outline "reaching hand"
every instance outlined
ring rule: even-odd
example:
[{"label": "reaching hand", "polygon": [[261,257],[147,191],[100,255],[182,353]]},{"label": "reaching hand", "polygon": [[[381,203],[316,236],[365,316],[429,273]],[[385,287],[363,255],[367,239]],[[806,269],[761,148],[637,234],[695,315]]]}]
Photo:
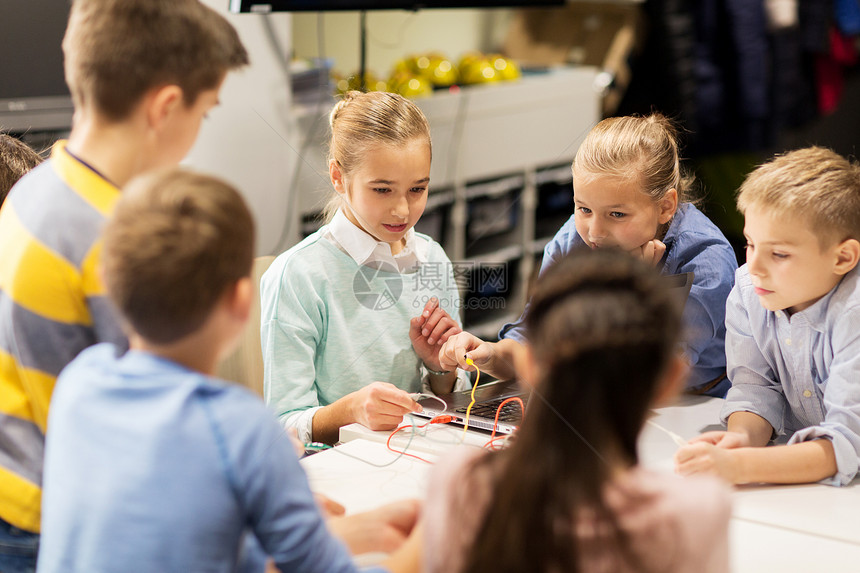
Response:
[{"label": "reaching hand", "polygon": [[344,506],[322,494],[314,493],[314,499],[322,515],[326,519],[341,516],[345,514],[345,510]]},{"label": "reaching hand", "polygon": [[351,408],[353,419],[357,422],[372,430],[388,430],[396,428],[406,413],[422,410],[420,406],[412,399],[408,393],[389,383],[381,382],[374,382],[351,394]]},{"label": "reaching hand", "polygon": [[450,337],[462,331],[456,321],[443,309],[439,305],[438,300],[434,297],[426,304],[420,316],[411,319],[409,336],[416,353],[422,360],[426,366],[433,370],[452,370],[439,365],[439,349]]},{"label": "reaching hand", "polygon": [[[461,332],[449,338],[442,346],[438,354],[438,359],[443,370],[452,370],[458,367],[470,371],[474,370],[476,366],[482,370],[491,364],[495,354],[492,344],[484,341],[467,332]],[[472,360],[475,366],[470,365],[466,362],[466,356]]]},{"label": "reaching hand", "polygon": [[344,541],[354,555],[370,552],[380,552],[391,553],[400,547],[406,539],[416,523],[420,512],[420,503],[416,500],[403,500],[385,505],[373,510],[348,516],[331,518],[327,523],[332,533]]}]

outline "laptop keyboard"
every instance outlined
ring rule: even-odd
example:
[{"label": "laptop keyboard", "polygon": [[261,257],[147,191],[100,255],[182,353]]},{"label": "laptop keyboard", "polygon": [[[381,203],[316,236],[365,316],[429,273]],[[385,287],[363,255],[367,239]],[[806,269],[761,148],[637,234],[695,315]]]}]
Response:
[{"label": "laptop keyboard", "polygon": [[[507,398],[498,398],[493,400],[473,405],[470,415],[480,416],[488,419],[493,420],[499,405]],[[522,410],[519,403],[513,401],[504,405],[499,414],[499,421],[508,422],[519,422],[522,418]],[[456,413],[465,415],[467,407],[456,408]]]}]

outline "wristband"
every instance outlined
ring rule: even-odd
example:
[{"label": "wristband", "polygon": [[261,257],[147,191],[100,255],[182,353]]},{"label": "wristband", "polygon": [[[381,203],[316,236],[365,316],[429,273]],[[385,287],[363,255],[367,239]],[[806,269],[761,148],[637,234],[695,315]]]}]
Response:
[{"label": "wristband", "polygon": [[452,372],[450,371],[437,371],[432,369],[428,367],[424,363],[424,367],[427,371],[430,374],[438,376],[443,376],[448,374]]}]

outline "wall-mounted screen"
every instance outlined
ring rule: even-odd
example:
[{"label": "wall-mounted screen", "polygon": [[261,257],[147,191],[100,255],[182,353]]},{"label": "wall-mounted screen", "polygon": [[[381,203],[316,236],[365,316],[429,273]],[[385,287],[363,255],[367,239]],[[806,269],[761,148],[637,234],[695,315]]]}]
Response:
[{"label": "wall-mounted screen", "polygon": [[69,0],[15,0],[4,1],[0,14],[0,129],[16,132],[48,130],[63,130],[70,128],[73,109],[71,98],[64,79],[63,60],[61,45],[67,22],[70,5]]},{"label": "wall-mounted screen", "polygon": [[230,0],[230,10],[237,13],[244,12],[266,13],[271,12],[369,10],[386,10],[399,9],[412,10],[428,8],[452,8],[531,7],[559,5],[563,5],[566,0],[409,0],[381,0],[377,1],[365,0],[271,0],[267,1],[255,0]]}]

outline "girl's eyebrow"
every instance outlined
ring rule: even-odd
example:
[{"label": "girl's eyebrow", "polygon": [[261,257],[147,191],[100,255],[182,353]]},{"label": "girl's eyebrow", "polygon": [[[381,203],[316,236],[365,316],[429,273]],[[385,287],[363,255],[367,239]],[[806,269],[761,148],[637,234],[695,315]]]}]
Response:
[{"label": "girl's eyebrow", "polygon": [[[393,185],[396,181],[381,179],[376,179],[369,182],[371,184],[376,184]],[[429,176],[421,179],[414,182],[413,184],[417,184],[428,183],[430,180]]]}]

